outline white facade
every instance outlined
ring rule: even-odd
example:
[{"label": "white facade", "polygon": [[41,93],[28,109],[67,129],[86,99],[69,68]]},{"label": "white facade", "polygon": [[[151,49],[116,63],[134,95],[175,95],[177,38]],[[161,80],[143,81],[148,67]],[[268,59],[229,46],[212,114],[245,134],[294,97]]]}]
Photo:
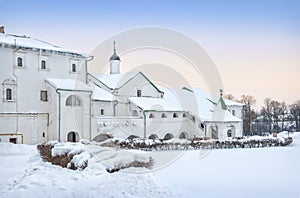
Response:
[{"label": "white facade", "polygon": [[[168,138],[176,137],[181,138],[192,138],[196,136],[204,136],[216,138],[225,138],[229,136],[242,136],[242,104],[224,100],[228,105],[228,111],[220,110],[218,101],[214,101],[210,96],[199,88],[178,90],[163,88],[159,88],[140,72],[120,74],[120,60],[115,51],[110,60],[111,74],[94,75],[88,74],[87,67],[88,56],[63,49],[41,41],[30,38],[4,34],[0,34],[0,63],[1,71],[0,76],[2,100],[0,104],[0,141],[9,141],[17,143],[35,144],[51,140],[66,141],[77,141],[81,138],[92,140],[103,134],[126,138],[130,136]],[[217,111],[222,115],[216,117]]]},{"label": "white facade", "polygon": [[[0,65],[1,69],[0,78],[1,83],[0,92],[2,94],[0,106],[0,129],[1,141],[10,140],[19,143],[34,144],[55,139],[66,140],[66,134],[68,131],[61,132],[58,138],[59,130],[59,114],[58,109],[59,95],[61,95],[61,103],[64,103],[64,99],[65,94],[63,90],[57,91],[49,86],[46,79],[68,79],[85,82],[86,80],[86,57],[77,53],[68,51],[63,49],[41,41],[22,36],[22,37],[4,34],[0,34]],[[65,107],[61,106],[61,116],[68,117],[64,115],[65,111]],[[84,109],[89,109],[89,100],[85,104]],[[76,84],[75,87],[71,87],[68,93],[72,93],[72,89],[76,89]],[[65,126],[65,122],[61,122],[61,128]],[[60,130],[72,130],[67,127]],[[77,133],[76,128],[71,128]],[[83,95],[80,91],[79,96]]]}]

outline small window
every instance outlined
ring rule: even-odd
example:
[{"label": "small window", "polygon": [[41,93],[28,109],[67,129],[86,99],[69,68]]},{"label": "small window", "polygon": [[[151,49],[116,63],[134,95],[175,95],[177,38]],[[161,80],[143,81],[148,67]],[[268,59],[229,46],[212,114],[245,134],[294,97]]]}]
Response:
[{"label": "small window", "polygon": [[173,113],[173,118],[178,118],[178,114],[177,113]]},{"label": "small window", "polygon": [[40,100],[43,101],[48,101],[47,92],[48,91],[41,91],[40,94]]},{"label": "small window", "polygon": [[47,61],[43,60],[41,62],[41,69],[44,70],[46,69],[46,62]]},{"label": "small window", "polygon": [[137,97],[141,97],[141,90],[137,90]]},{"label": "small window", "polygon": [[45,132],[43,132],[42,135],[43,138],[45,138]]},{"label": "small window", "polygon": [[75,63],[73,63],[72,66],[71,71],[75,73],[76,71],[77,73],[77,68]]},{"label": "small window", "polygon": [[17,60],[17,66],[19,67],[23,67],[23,59],[20,57],[18,57]]},{"label": "small window", "polygon": [[235,114],[235,110],[232,110],[232,115],[234,115],[235,117],[236,112]]},{"label": "small window", "polygon": [[164,113],[162,113],[161,118],[167,118],[167,115]]},{"label": "small window", "polygon": [[12,100],[12,90],[9,88],[7,88],[6,91],[6,100]]},{"label": "small window", "polygon": [[150,113],[149,118],[155,118],[154,114],[152,113]]},{"label": "small window", "polygon": [[101,109],[100,112],[101,115],[104,115],[104,109]]},{"label": "small window", "polygon": [[183,113],[183,117],[187,117],[187,114],[185,113]]}]

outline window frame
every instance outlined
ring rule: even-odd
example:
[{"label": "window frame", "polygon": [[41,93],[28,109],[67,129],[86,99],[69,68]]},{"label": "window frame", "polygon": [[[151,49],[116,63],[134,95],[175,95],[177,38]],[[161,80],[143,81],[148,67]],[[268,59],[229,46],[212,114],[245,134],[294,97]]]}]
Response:
[{"label": "window frame", "polygon": [[43,70],[47,70],[47,64],[46,60],[41,60],[40,63],[40,69]]},{"label": "window frame", "polygon": [[137,89],[137,97],[141,97],[142,95],[141,89]]},{"label": "window frame", "polygon": [[13,101],[12,93],[12,89],[10,88],[6,88],[5,91],[5,100],[8,101]]},{"label": "window frame", "polygon": [[47,90],[41,90],[40,93],[40,101],[47,102],[48,100],[48,94]]},{"label": "window frame", "polygon": [[16,64],[18,68],[20,68],[24,67],[23,61],[23,57],[18,56],[17,59],[17,64]]}]

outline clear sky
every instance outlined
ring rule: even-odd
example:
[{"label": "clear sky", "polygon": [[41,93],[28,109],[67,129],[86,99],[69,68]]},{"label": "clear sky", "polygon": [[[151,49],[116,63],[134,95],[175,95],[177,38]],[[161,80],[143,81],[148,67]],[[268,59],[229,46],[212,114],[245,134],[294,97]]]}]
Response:
[{"label": "clear sky", "polygon": [[209,54],[218,68],[224,83],[225,91],[238,97],[243,94],[249,94],[256,97],[260,106],[264,98],[269,97],[279,100],[284,100],[289,103],[300,98],[300,0],[244,0],[218,0],[206,1],[202,0],[168,1],[157,0],[145,1],[137,0],[91,1],[87,0],[73,1],[46,0],[42,1],[26,0],[22,1],[12,0],[0,0],[0,25],[4,25],[7,33],[26,35],[32,37],[47,41],[60,46],[82,52],[89,53],[100,43],[105,39],[118,32],[133,28],[147,26],[159,26],[178,30],[188,35],[202,46]]}]

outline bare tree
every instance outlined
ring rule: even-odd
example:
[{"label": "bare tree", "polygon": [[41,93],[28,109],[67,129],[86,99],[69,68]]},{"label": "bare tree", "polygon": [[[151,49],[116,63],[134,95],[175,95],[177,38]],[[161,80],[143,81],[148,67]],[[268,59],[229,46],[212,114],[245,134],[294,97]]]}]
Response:
[{"label": "bare tree", "polygon": [[288,113],[287,104],[286,105],[285,101],[282,101],[280,105],[280,110],[281,114],[280,112],[281,118],[281,129],[284,130],[284,127],[285,117]]},{"label": "bare tree", "polygon": [[290,111],[295,121],[296,125],[296,130],[299,131],[300,131],[300,100],[298,100],[296,101],[290,105]]},{"label": "bare tree", "polygon": [[243,111],[243,125],[244,133],[249,135],[252,131],[251,124],[252,126],[252,121],[256,116],[255,112],[252,106],[256,104],[256,100],[253,96],[247,95],[242,95],[239,101],[240,102],[246,105],[244,106]]},{"label": "bare tree", "polygon": [[271,132],[272,128],[272,116],[271,103],[272,99],[270,98],[266,98],[264,101],[264,105],[261,110],[261,115],[263,115],[264,116],[266,121],[267,121],[267,126],[268,132]]},{"label": "bare tree", "polygon": [[229,93],[230,94],[227,94],[223,97],[229,100],[236,101],[238,100],[233,96],[233,95]]}]

